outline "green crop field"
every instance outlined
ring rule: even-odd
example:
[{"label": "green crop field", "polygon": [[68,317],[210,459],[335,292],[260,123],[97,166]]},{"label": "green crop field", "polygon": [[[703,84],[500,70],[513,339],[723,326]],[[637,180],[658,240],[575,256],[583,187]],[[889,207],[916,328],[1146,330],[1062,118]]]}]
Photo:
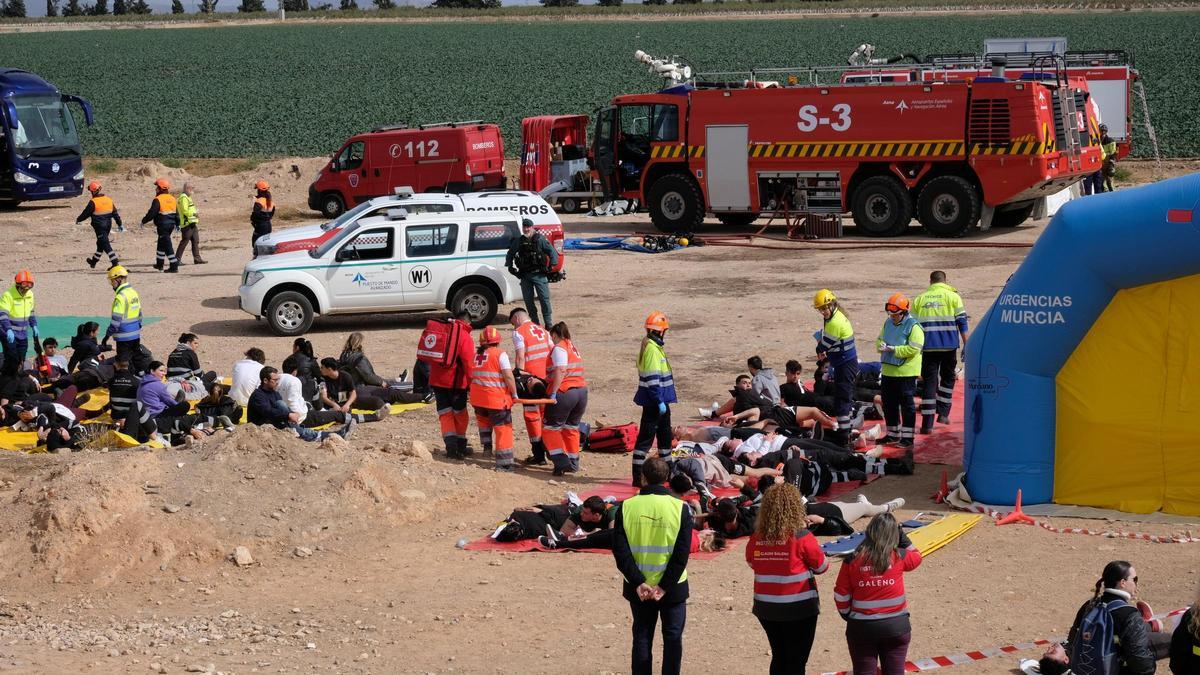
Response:
[{"label": "green crop field", "polygon": [[[1189,63],[1200,50],[1200,12],[1123,12],[1026,15],[691,21],[519,22],[440,24],[338,24],[87,31],[5,34],[0,41],[0,65],[29,69],[95,103],[98,125],[84,132],[85,150],[91,155],[169,157],[328,155],[350,134],[380,124],[478,119],[502,123],[510,156],[518,151],[520,119],[531,114],[591,112],[615,94],[652,91],[659,83],[631,58],[637,48],[655,55],[680,55],[701,71],[841,63],[858,43],[873,42],[881,54],[980,51],[987,37],[1066,36],[1071,49],[1126,49],[1132,52],[1145,82],[1153,121],[1166,157],[1200,157],[1200,127],[1190,120],[1200,89]],[[1142,133],[1136,152],[1147,155],[1148,143]]]}]

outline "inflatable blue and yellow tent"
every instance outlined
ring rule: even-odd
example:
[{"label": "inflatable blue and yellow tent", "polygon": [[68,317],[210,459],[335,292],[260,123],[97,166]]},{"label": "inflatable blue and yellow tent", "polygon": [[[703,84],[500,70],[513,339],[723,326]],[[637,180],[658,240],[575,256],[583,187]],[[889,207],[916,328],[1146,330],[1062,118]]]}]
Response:
[{"label": "inflatable blue and yellow tent", "polygon": [[1200,516],[1200,173],[1150,185],[1071,201],[1059,211],[968,341],[965,440],[965,483],[974,500],[994,504],[1012,504],[1019,488],[1026,502],[1078,504],[1141,513],[1157,511]]}]

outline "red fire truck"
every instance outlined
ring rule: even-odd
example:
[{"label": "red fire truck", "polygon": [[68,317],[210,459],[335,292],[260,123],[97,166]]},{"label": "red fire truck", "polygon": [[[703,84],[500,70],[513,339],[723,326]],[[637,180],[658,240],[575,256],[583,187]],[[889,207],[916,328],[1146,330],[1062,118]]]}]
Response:
[{"label": "red fire truck", "polygon": [[703,82],[692,79],[690,69],[674,61],[638,55],[670,85],[657,93],[618,96],[597,115],[592,156],[607,198],[637,199],[646,205],[657,229],[674,232],[697,231],[708,212],[727,224],[748,224],[764,212],[852,214],[860,234],[891,237],[906,231],[913,216],[934,236],[961,236],[976,225],[1016,225],[1030,216],[1039,200],[1101,169],[1101,154],[1085,81],[1067,78],[1061,69],[1042,70],[1014,80],[999,71],[967,81],[883,82],[820,85],[768,82],[757,79]]}]

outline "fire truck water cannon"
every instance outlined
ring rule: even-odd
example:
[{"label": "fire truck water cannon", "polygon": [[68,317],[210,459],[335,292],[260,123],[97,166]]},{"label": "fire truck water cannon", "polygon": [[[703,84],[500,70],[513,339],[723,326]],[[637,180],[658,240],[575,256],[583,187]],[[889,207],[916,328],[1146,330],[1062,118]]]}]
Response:
[{"label": "fire truck water cannon", "polygon": [[867,43],[859,45],[855,50],[847,59],[847,66],[856,67],[878,65],[888,65],[897,63],[906,59],[916,62],[921,60],[913,54],[903,53],[896,56],[885,58],[874,58],[875,49],[874,45]]},{"label": "fire truck water cannon", "polygon": [[638,49],[634,55],[636,60],[647,65],[650,72],[657,75],[670,83],[677,83],[687,81],[692,78],[692,71],[691,67],[678,61],[676,56],[668,59],[658,59]]}]

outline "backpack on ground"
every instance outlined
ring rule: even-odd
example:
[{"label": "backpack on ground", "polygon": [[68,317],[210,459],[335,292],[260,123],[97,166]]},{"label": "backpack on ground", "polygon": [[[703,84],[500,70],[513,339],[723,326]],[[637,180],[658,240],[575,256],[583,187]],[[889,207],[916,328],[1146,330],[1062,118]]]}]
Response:
[{"label": "backpack on ground", "polygon": [[1069,646],[1069,659],[1072,672],[1076,675],[1118,675],[1120,668],[1114,635],[1115,622],[1112,612],[1127,605],[1121,598],[1106,602],[1095,600],[1084,615],[1073,642]]},{"label": "backpack on ground", "polygon": [[609,426],[597,429],[587,435],[587,449],[591,451],[613,453],[627,453],[633,450],[637,438],[638,426],[635,422],[621,425]]},{"label": "backpack on ground", "polygon": [[426,326],[420,337],[417,349],[417,359],[433,365],[447,367],[453,365],[457,356],[459,343],[462,333],[462,323],[452,320],[432,319],[427,321]]}]

